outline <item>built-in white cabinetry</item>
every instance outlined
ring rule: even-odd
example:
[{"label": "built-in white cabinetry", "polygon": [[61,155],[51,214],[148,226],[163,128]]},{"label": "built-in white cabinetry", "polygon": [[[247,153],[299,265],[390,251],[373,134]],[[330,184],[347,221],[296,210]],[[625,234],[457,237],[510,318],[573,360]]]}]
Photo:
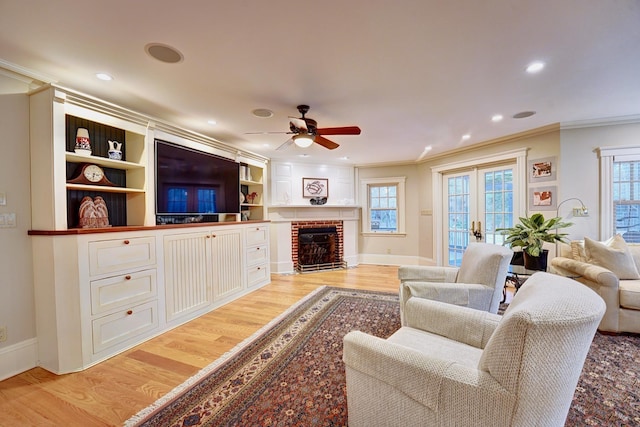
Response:
[{"label": "built-in white cabinetry", "polygon": [[164,237],[164,283],[166,314],[166,318],[168,322],[183,318],[208,307],[212,302],[212,288],[210,278],[210,246],[211,232],[207,230],[180,234],[171,234]]},{"label": "built-in white cabinetry", "polygon": [[261,220],[265,218],[265,205],[266,201],[264,179],[264,168],[250,164],[241,164],[240,175],[241,191],[244,199],[241,203],[241,211],[244,218],[254,220]]},{"label": "built-in white cabinetry", "polygon": [[268,283],[270,270],[269,267],[269,232],[268,227],[264,225],[252,227],[247,228],[246,237],[246,252],[247,274],[247,282],[249,287],[256,287]]},{"label": "built-in white cabinetry", "polygon": [[[215,308],[269,282],[268,243],[256,235],[268,236],[264,200],[266,159],[140,114],[55,85],[50,85],[30,92],[30,144],[32,231],[37,336],[40,366],[55,373],[67,373],[83,369]],[[240,179],[241,188],[252,197],[237,208],[250,213],[240,220],[241,214],[218,215],[218,220],[230,222],[156,226],[154,142],[156,138],[222,155],[240,163],[246,172]],[[79,207],[86,196],[95,200],[99,195],[108,207],[109,225],[96,222],[101,228],[79,228]],[[108,180],[93,182],[80,173],[89,164],[98,165]],[[75,149],[78,128],[88,129],[92,152]],[[109,149],[120,146],[121,158],[109,155]]]},{"label": "built-in white cabinetry", "polygon": [[135,230],[110,233],[33,233],[33,246],[39,266],[35,270],[37,327],[40,366],[59,374],[81,370],[176,326],[214,309],[270,282],[268,224],[259,222],[236,222],[221,225],[144,227]]},{"label": "built-in white cabinetry", "polygon": [[164,240],[164,268],[167,321],[172,322],[207,309],[211,304],[226,301],[230,297],[240,293],[246,288],[246,276],[243,259],[243,243],[245,227],[219,226],[193,233],[165,235]]},{"label": "built-in white cabinetry", "polygon": [[91,325],[92,359],[101,358],[110,354],[113,349],[118,350],[120,346],[156,330],[159,326],[157,292],[156,240],[152,235],[148,237],[127,237],[116,239],[88,240],[90,301],[91,305]]}]

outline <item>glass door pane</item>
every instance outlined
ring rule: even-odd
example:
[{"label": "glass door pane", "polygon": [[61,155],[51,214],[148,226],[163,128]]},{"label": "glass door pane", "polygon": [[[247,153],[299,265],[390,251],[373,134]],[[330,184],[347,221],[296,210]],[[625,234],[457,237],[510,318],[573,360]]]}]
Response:
[{"label": "glass door pane", "polygon": [[484,219],[482,230],[485,243],[502,244],[504,240],[504,236],[494,231],[499,228],[513,227],[514,207],[514,195],[513,168],[501,168],[489,170],[485,169],[481,171],[483,179],[483,186],[478,191],[483,194],[484,206],[480,206],[479,213],[479,217]]},{"label": "glass door pane", "polygon": [[473,230],[479,230],[482,236],[479,240],[494,244],[503,244],[504,238],[501,234],[496,233],[496,229],[514,226],[514,190],[515,186],[513,165],[506,166],[481,168],[462,173],[445,175],[443,182],[445,187],[443,193],[445,198],[443,208],[445,221],[444,240],[444,265],[460,266],[463,254],[470,241],[476,241]]},{"label": "glass door pane", "polygon": [[460,266],[463,253],[469,242],[471,196],[470,192],[471,186],[471,176],[467,173],[466,175],[450,176],[445,181],[447,188],[445,193],[447,200],[446,205],[447,231],[446,246],[447,244],[446,259],[447,265]]}]

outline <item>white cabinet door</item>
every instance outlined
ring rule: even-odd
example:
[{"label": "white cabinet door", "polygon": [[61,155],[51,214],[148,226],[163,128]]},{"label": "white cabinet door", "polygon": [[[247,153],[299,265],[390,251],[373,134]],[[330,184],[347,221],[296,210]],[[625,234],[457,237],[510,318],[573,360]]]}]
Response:
[{"label": "white cabinet door", "polygon": [[212,297],[210,265],[210,250],[212,238],[210,232],[198,232],[200,233],[169,235],[164,237],[164,278],[167,322],[208,306],[212,301]]},{"label": "white cabinet door", "polygon": [[231,230],[214,230],[211,240],[212,246],[211,256],[213,279],[214,300],[219,300],[243,290],[245,281],[244,272],[243,247],[244,249],[242,229],[235,229]]}]

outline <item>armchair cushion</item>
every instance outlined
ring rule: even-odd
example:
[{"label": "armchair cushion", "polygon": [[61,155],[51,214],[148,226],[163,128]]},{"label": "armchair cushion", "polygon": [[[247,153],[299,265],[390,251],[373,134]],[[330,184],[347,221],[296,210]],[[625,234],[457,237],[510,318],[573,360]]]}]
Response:
[{"label": "armchair cushion", "polygon": [[603,244],[585,236],[584,245],[587,262],[604,267],[611,271],[621,280],[632,279],[640,279],[640,275],[637,268],[633,257],[623,238],[617,234]]}]

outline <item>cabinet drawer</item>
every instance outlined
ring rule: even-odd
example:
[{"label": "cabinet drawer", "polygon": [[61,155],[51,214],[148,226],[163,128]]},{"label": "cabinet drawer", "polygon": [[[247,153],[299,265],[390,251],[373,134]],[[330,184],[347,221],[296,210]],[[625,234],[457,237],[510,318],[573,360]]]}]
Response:
[{"label": "cabinet drawer", "polygon": [[116,276],[91,282],[91,306],[93,315],[103,313],[121,306],[130,306],[134,304],[148,299],[157,295],[156,270],[152,269],[129,274]]},{"label": "cabinet drawer", "polygon": [[269,281],[269,273],[268,268],[267,263],[248,268],[247,273],[247,278],[248,286],[251,287],[260,284],[265,283]]},{"label": "cabinet drawer", "polygon": [[246,242],[247,246],[262,244],[266,243],[268,240],[268,227],[264,226],[259,226],[257,227],[251,227],[247,228],[246,233]]},{"label": "cabinet drawer", "polygon": [[158,327],[157,306],[157,299],[150,302],[131,307],[103,317],[95,319],[92,323],[93,335],[93,352],[97,353],[104,350],[122,343],[132,338],[150,331]]},{"label": "cabinet drawer", "polygon": [[130,270],[136,268],[156,264],[156,256],[155,237],[142,237],[138,238],[98,241],[89,243],[89,251],[90,273],[92,276],[106,273]]},{"label": "cabinet drawer", "polygon": [[249,266],[261,263],[265,263],[268,259],[268,252],[266,246],[262,245],[264,246],[259,246],[251,247],[246,250],[247,265]]}]

